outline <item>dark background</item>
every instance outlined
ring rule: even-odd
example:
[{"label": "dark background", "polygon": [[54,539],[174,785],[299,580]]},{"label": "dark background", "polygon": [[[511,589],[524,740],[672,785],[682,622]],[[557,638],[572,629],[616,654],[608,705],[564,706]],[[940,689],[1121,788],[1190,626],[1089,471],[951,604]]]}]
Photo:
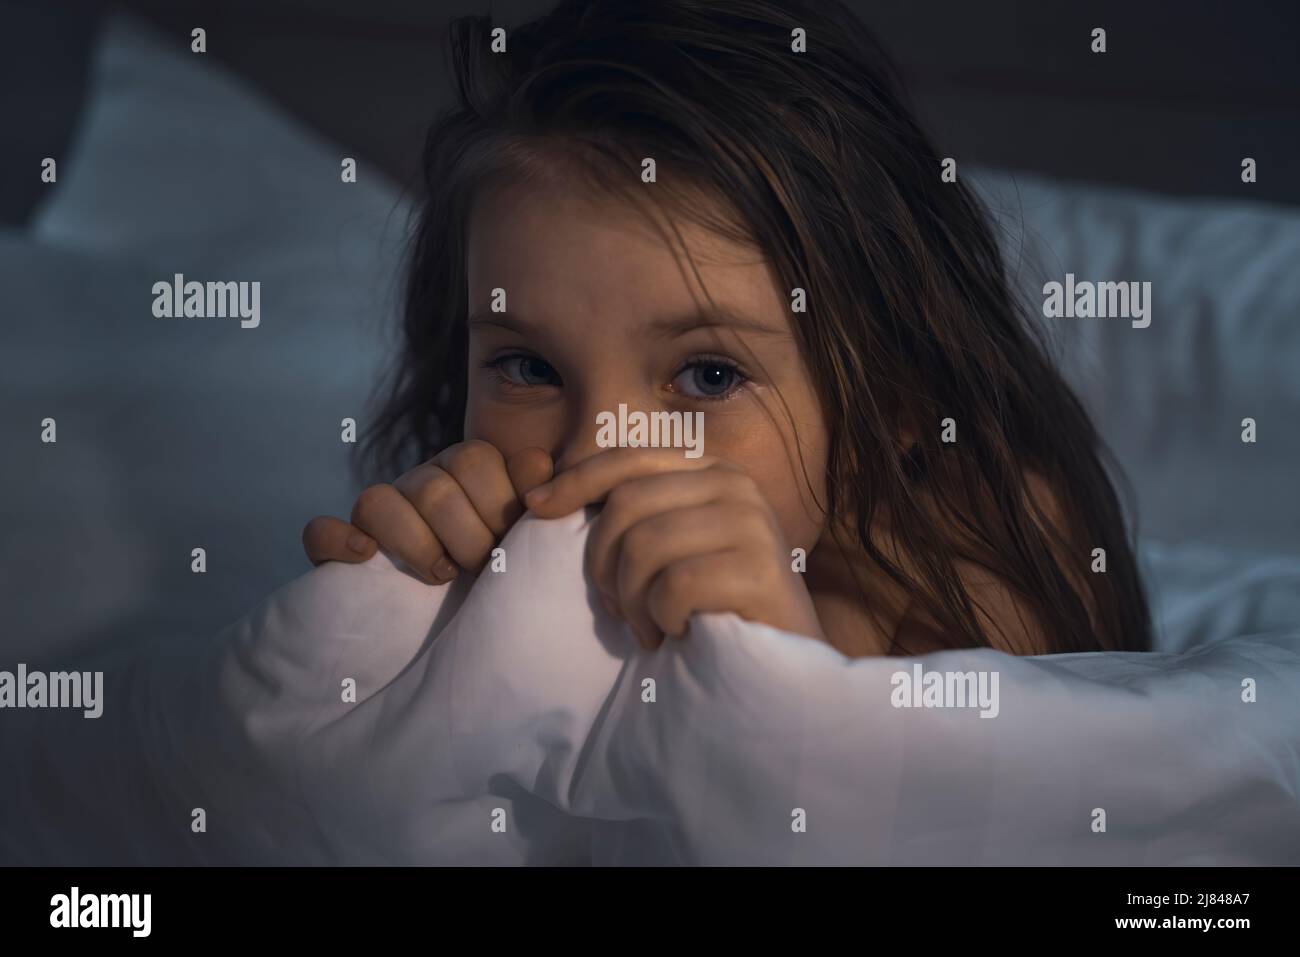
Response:
[{"label": "dark background", "polygon": [[[902,66],[920,113],[946,154],[971,162],[1184,195],[1218,196],[1300,204],[1300,179],[1285,172],[1300,148],[1300,5],[1292,1],[1230,3],[1217,0],[1075,2],[1071,0],[849,0]],[[441,32],[450,16],[490,11],[507,29],[551,7],[550,0],[123,0],[119,4],[145,16],[188,46],[192,27],[206,28],[209,52],[313,127],[404,185],[413,184],[424,131],[435,112],[449,101]],[[39,158],[64,153],[84,95],[89,53],[108,0],[0,0],[0,105],[0,222],[19,225],[29,217],[40,195]],[[1240,183],[1240,160],[1251,155],[1259,162],[1258,184]],[[1107,28],[1108,53],[1090,53],[1091,29]]]}]

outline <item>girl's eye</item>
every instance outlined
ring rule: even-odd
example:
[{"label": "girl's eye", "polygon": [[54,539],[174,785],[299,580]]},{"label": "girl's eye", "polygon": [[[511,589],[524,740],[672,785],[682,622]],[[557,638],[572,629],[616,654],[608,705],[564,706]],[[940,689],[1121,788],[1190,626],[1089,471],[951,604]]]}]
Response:
[{"label": "girl's eye", "polygon": [[747,380],[734,364],[726,360],[710,358],[700,358],[689,363],[674,379],[670,388],[691,398],[709,400],[723,400],[729,398]]},{"label": "girl's eye", "polygon": [[486,362],[485,366],[493,370],[498,376],[509,384],[527,386],[559,384],[559,378],[552,366],[535,356],[519,354],[502,356]]}]

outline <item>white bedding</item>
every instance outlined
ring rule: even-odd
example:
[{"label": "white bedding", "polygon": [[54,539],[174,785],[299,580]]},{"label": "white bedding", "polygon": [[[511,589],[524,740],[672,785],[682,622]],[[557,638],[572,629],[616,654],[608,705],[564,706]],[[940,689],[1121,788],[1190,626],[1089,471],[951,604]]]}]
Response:
[{"label": "white bedding", "polygon": [[[126,839],[136,860],[278,863],[1107,864],[1300,864],[1300,631],[1277,624],[1295,621],[1300,592],[1295,565],[1271,581],[1273,607],[1262,634],[1199,641],[1183,654],[1094,654],[1018,658],[987,650],[939,653],[920,659],[846,659],[827,645],[724,614],[695,616],[689,637],[648,654],[589,598],[581,561],[590,512],[547,523],[527,515],[505,538],[507,571],[436,588],[420,582],[382,553],[362,566],[325,564],[281,589],[193,655],[147,655],[133,663],[118,714],[63,724],[58,762],[40,754],[39,734],[26,758],[56,778],[99,780],[85,818],[28,852],[69,862],[96,858],[96,819]],[[975,708],[895,708],[891,678],[919,662],[925,670],[998,673],[997,715],[984,719]],[[208,832],[190,833],[191,808],[205,808]],[[25,813],[35,816],[44,796],[32,785]],[[1242,701],[1244,678],[1255,681],[1257,701]],[[356,703],[342,701],[346,678],[356,681]],[[116,750],[93,747],[99,735],[112,735]],[[1093,831],[1097,808],[1105,812],[1105,831]]]}]

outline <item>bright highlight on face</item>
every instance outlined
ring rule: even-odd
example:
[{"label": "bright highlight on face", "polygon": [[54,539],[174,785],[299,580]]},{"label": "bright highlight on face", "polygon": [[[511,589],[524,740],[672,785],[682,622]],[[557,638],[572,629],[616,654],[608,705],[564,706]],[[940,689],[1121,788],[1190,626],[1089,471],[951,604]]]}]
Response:
[{"label": "bright highlight on face", "polygon": [[[790,544],[812,550],[823,528],[819,502],[825,502],[826,429],[792,331],[789,296],[755,247],[737,244],[682,218],[674,220],[680,241],[666,219],[648,220],[646,213],[611,199],[599,199],[574,183],[516,184],[483,194],[472,213],[468,240],[469,370],[465,436],[489,441],[506,456],[531,445],[548,449],[561,471],[601,451],[596,440],[598,414],[626,407],[646,412],[704,412],[705,454],[730,461],[749,472],[775,509]],[[493,289],[506,291],[506,311],[492,312]]]}]

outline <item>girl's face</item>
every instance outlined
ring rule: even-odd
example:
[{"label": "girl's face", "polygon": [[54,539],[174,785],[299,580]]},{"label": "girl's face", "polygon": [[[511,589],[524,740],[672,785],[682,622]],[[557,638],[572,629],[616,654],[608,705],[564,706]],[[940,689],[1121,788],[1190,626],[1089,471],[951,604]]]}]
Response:
[{"label": "girl's face", "polygon": [[[489,441],[507,457],[528,446],[547,449],[560,472],[597,453],[598,414],[619,412],[703,412],[702,453],[741,465],[757,483],[778,516],[790,546],[812,550],[822,532],[827,438],[823,418],[792,332],[789,295],[754,248],[738,245],[682,219],[676,225],[700,275],[670,246],[671,228],[661,232],[636,210],[611,200],[596,200],[572,187],[518,185],[486,192],[473,209],[468,240],[469,366],[465,437]],[[506,311],[492,312],[493,289],[505,290]],[[706,287],[717,311],[710,312]]]}]

